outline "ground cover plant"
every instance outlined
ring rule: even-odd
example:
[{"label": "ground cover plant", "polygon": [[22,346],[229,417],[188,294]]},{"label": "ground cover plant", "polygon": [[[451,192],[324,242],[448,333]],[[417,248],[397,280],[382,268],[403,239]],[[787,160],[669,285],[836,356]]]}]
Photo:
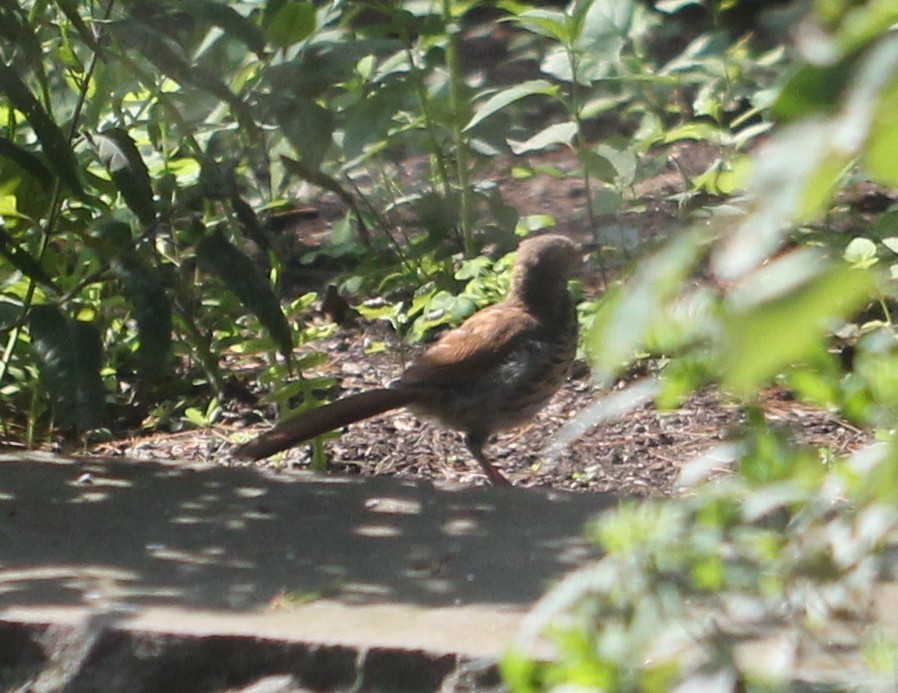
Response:
[{"label": "ground cover plant", "polygon": [[[149,432],[202,428],[316,405],[334,383],[324,366],[335,324],[314,317],[319,300],[304,277],[327,275],[332,284],[330,315],[348,312],[340,297],[348,295],[364,324],[384,323],[403,340],[417,342],[502,296],[516,238],[552,226],[588,243],[597,265],[581,306],[585,353],[598,382],[621,391],[585,409],[560,435],[570,442],[608,414],[653,405],[670,409],[715,387],[734,412],[722,443],[686,467],[686,499],[626,506],[591,529],[608,556],[549,595],[503,672],[515,691],[578,685],[590,690],[670,690],[680,685],[729,690],[895,688],[894,641],[875,622],[874,586],[888,577],[895,524],[895,330],[892,322],[898,132],[896,10],[889,1],[701,2],[694,0],[576,0],[570,4],[503,2],[165,2],[0,0],[0,315],[0,418],[4,443],[29,446],[64,438],[83,446],[142,428]],[[771,383],[792,400],[839,418],[879,445],[842,456],[824,445],[798,446],[790,430],[769,425],[764,397]],[[530,207],[514,186],[573,185],[567,206]],[[558,661],[540,665],[527,659],[527,638],[549,627],[561,644]],[[309,214],[324,216],[325,239],[312,246],[292,230]],[[319,446],[311,464],[326,464]]]}]

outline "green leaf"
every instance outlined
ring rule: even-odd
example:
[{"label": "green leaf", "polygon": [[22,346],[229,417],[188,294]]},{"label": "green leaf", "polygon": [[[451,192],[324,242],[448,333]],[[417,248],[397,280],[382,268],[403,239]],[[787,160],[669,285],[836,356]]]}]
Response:
[{"label": "green leaf", "polygon": [[332,136],[334,129],[334,118],[331,112],[312,99],[282,94],[264,101],[265,106],[277,122],[279,130],[299,155],[305,165],[312,169],[318,169],[332,142]]},{"label": "green leaf", "polygon": [[662,140],[666,144],[672,143],[684,140],[706,141],[717,142],[721,139],[721,131],[719,127],[710,123],[704,122],[691,122],[667,131]]},{"label": "green leaf", "polygon": [[721,351],[724,361],[724,388],[749,397],[784,368],[811,355],[820,348],[825,331],[835,319],[843,317],[870,297],[873,287],[873,279],[870,273],[836,265],[817,270],[811,279],[792,290],[744,310],[732,310],[724,323],[724,340]]},{"label": "green leaf", "polygon": [[0,256],[5,258],[22,273],[54,294],[60,293],[52,279],[34,257],[25,250],[0,226]]},{"label": "green leaf", "polygon": [[638,158],[635,152],[631,147],[624,145],[623,148],[618,148],[606,142],[599,145],[595,148],[596,154],[612,164],[616,175],[612,180],[606,182],[614,182],[621,186],[629,186],[635,178],[637,166]]},{"label": "green leaf", "polygon": [[609,159],[593,150],[585,149],[578,152],[581,164],[582,164],[586,173],[592,178],[608,183],[613,183],[617,176],[617,172],[613,164]]},{"label": "green leaf", "polygon": [[52,173],[38,157],[7,139],[0,137],[0,156],[10,161],[33,178],[38,184],[47,189],[51,188],[53,180]]},{"label": "green leaf", "polygon": [[45,156],[62,182],[77,196],[83,197],[84,193],[82,188],[74,155],[68,143],[68,139],[52,118],[43,108],[31,92],[19,78],[13,69],[0,60],[0,90],[5,93],[14,107],[24,114],[41,144]]},{"label": "green leaf", "polygon": [[501,110],[510,104],[526,97],[539,94],[553,96],[558,93],[559,87],[545,80],[538,79],[525,82],[500,91],[492,95],[485,101],[477,106],[473,116],[464,129],[466,131],[472,129],[479,123],[491,115]]},{"label": "green leaf", "polygon": [[38,305],[32,309],[29,327],[31,342],[40,363],[40,379],[49,394],[53,413],[61,425],[83,432],[100,426],[104,420],[105,392],[100,375],[102,350],[99,332],[93,325],[66,317],[56,306]]},{"label": "green leaf", "polygon": [[881,92],[865,149],[865,165],[876,181],[887,186],[898,186],[898,79],[895,79]]},{"label": "green leaf", "polygon": [[850,241],[844,252],[843,257],[849,265],[856,269],[866,269],[872,266],[878,262],[876,247],[875,243],[871,239],[860,237],[856,237]]},{"label": "green leaf", "polygon": [[113,181],[128,206],[137,216],[141,223],[148,225],[155,220],[157,212],[149,172],[134,142],[126,131],[118,128],[110,128],[96,136],[98,147],[98,156],[111,175]]},{"label": "green leaf", "polygon": [[261,134],[247,103],[232,92],[219,75],[206,66],[194,64],[188,60],[183,47],[172,37],[155,29],[148,23],[138,21],[122,22],[120,28],[122,35],[120,40],[131,48],[138,51],[163,73],[181,85],[191,85],[216,97],[230,107],[246,135],[253,139],[261,139]]},{"label": "green leaf", "polygon": [[127,248],[111,262],[111,267],[122,283],[125,297],[131,305],[138,329],[139,343],[137,354],[140,371],[144,378],[151,381],[158,380],[170,372],[172,321],[171,305],[158,271],[146,264],[133,249]]},{"label": "green leaf", "polygon": [[24,54],[29,68],[42,79],[46,78],[40,41],[28,23],[27,12],[17,0],[1,0],[0,5],[0,36],[8,41],[8,45],[16,47],[16,53]]},{"label": "green leaf", "polygon": [[[393,118],[401,108],[408,86],[404,80],[398,80],[379,85],[351,108],[346,117],[342,147],[345,158],[349,161],[360,155],[366,146],[374,144],[381,145],[385,139],[393,122]],[[321,139],[325,145],[329,145],[331,133],[329,130]],[[323,122],[328,123],[332,129],[333,118],[328,111]]]},{"label": "green leaf", "polygon": [[312,34],[316,27],[315,7],[311,2],[288,2],[279,4],[279,8],[269,15],[267,11],[264,26],[264,34],[268,42],[279,48],[287,48],[303,40]]},{"label": "green leaf", "polygon": [[599,216],[611,216],[617,214],[620,209],[623,199],[620,193],[609,188],[602,188],[594,192],[591,202],[590,201],[592,213]]},{"label": "green leaf", "polygon": [[687,6],[704,4],[702,0],[658,0],[654,5],[656,10],[665,13],[672,14]]},{"label": "green leaf", "polygon": [[771,109],[771,114],[774,119],[781,122],[790,122],[817,114],[831,115],[837,113],[843,97],[850,84],[860,56],[853,55],[832,66],[802,65],[794,72],[780,92]]},{"label": "green leaf", "polygon": [[[515,22],[532,32],[555,39],[565,45],[571,44],[574,38],[571,32],[570,20],[564,13],[554,10],[531,9],[516,13]],[[512,7],[509,3],[506,7]]]},{"label": "green leaf", "polygon": [[184,412],[184,419],[197,428],[206,428],[210,423],[205,414],[195,407],[188,407]]},{"label": "green leaf", "polygon": [[509,139],[508,143],[512,151],[518,155],[534,151],[541,151],[559,144],[570,145],[576,135],[577,127],[572,121],[550,125],[529,139],[522,142]]},{"label": "green leaf", "polygon": [[178,6],[201,22],[218,26],[228,35],[238,40],[260,57],[264,56],[265,48],[265,37],[257,25],[224,3],[211,0],[193,0]]},{"label": "green leaf", "polygon": [[595,57],[603,58],[610,61],[618,60],[631,24],[635,7],[633,0],[593,0],[585,4],[587,8],[577,36],[577,48]]},{"label": "green leaf", "polygon": [[268,282],[259,272],[256,267],[248,257],[226,239],[220,229],[216,230],[201,241],[197,248],[197,256],[200,266],[218,277],[229,291],[235,294],[246,308],[256,315],[275,341],[282,355],[289,360],[292,352],[293,340],[289,325],[277,299],[272,291]]}]

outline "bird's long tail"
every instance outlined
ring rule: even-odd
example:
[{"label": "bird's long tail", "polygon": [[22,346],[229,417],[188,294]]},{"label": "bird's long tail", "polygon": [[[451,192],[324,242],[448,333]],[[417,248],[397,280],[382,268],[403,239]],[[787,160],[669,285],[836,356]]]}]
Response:
[{"label": "bird's long tail", "polygon": [[412,389],[399,387],[371,390],[348,396],[321,407],[301,413],[276,425],[273,429],[263,433],[256,438],[236,448],[234,455],[239,458],[258,460],[287,449],[297,444],[325,433],[390,410],[405,406],[415,401],[417,395]]}]

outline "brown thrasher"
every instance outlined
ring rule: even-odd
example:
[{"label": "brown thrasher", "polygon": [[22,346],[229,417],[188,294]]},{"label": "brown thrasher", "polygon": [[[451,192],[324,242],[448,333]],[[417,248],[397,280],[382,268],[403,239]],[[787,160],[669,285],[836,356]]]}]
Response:
[{"label": "brown thrasher", "polygon": [[582,262],[573,242],[559,235],[541,235],[526,240],[520,244],[508,294],[503,301],[479,311],[456,328],[445,333],[404,371],[401,377],[388,387],[357,393],[286,420],[235,450],[236,457],[261,459],[332,430],[399,407],[408,407],[414,413],[465,433],[467,447],[492,483],[509,483],[487,460],[482,449],[492,434],[531,419],[563,384],[577,348],[577,324],[575,308],[566,283]]}]

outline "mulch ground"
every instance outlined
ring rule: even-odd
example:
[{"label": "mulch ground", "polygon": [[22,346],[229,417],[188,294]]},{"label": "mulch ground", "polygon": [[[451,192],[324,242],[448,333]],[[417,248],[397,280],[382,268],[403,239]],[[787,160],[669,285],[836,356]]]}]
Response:
[{"label": "mulch ground", "polygon": [[[691,460],[706,455],[728,440],[744,416],[737,405],[713,389],[702,390],[674,411],[659,411],[652,405],[641,405],[616,419],[602,421],[556,452],[556,434],[574,416],[630,384],[623,382],[613,390],[600,391],[592,385],[586,364],[579,364],[573,377],[531,424],[501,435],[486,449],[492,461],[517,485],[597,492],[609,491],[629,495],[668,495],[677,493],[680,469]],[[326,443],[330,473],[357,475],[390,475],[407,479],[433,479],[469,484],[486,483],[476,463],[469,457],[460,434],[421,421],[406,411],[396,411],[356,424]],[[234,441],[244,440],[268,426],[250,406],[240,406],[225,412],[216,428],[125,439],[95,446],[93,454],[122,455],[140,459],[176,459],[237,464],[227,455]],[[844,453],[865,442],[865,434],[830,413],[793,401],[784,390],[771,389],[762,398],[768,423],[788,431],[797,443]],[[395,352],[364,354],[365,345],[373,338],[360,326],[342,329],[314,347],[336,355],[321,373],[336,377],[344,394],[387,384],[402,371]],[[259,464],[305,468],[310,464],[311,447],[307,443]],[[726,462],[720,462],[719,473],[727,472]],[[383,338],[376,325],[374,338]]]}]

